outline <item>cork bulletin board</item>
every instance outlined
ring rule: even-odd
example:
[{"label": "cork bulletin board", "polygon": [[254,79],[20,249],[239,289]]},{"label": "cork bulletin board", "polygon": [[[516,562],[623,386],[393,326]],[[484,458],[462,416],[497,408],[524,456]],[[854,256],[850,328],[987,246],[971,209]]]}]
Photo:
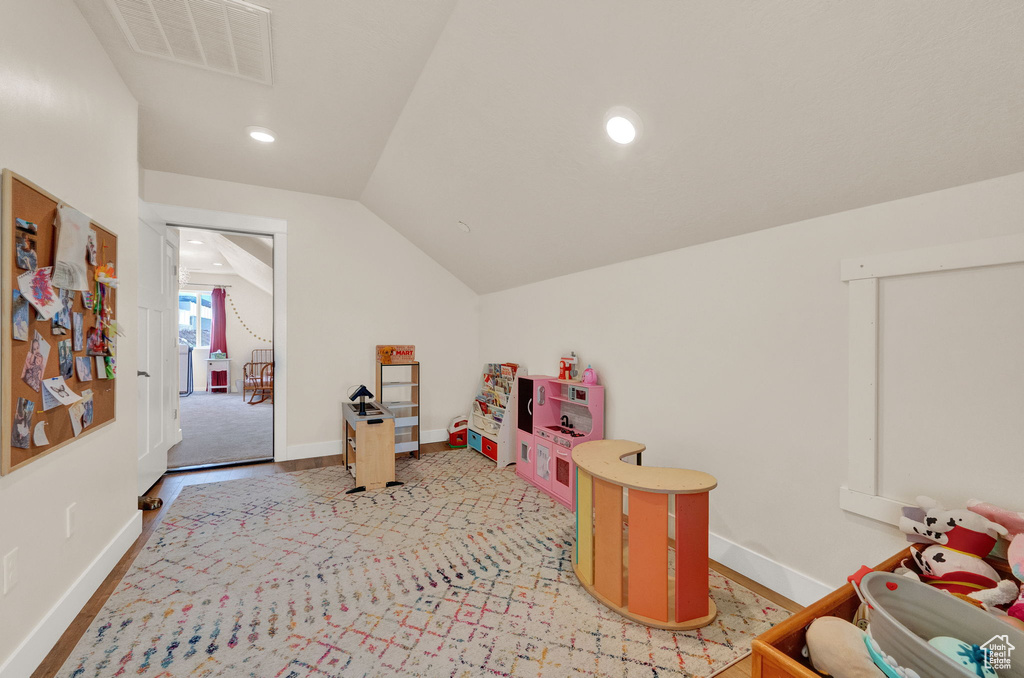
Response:
[{"label": "cork bulletin board", "polygon": [[[71,328],[63,328],[64,335],[53,332],[60,322],[38,319],[37,312],[20,293],[19,278],[33,264],[38,268],[53,266],[59,228],[55,222],[58,206],[65,202],[5,168],[2,177],[2,314],[0,339],[4,367],[1,375],[3,424],[0,463],[0,474],[6,474],[90,434],[115,420],[117,378],[100,378],[96,357],[88,354],[90,329],[100,327],[100,314],[85,305],[85,296],[81,290],[57,290],[70,297]],[[88,390],[92,391],[91,406],[76,422],[84,424],[76,437],[73,416],[81,414],[88,398],[84,399],[81,406],[58,404],[44,412],[42,387],[38,392],[22,376],[36,331],[49,348],[41,378],[46,379],[62,375],[59,342],[69,341],[73,374],[64,381],[71,392],[81,395]],[[96,265],[112,264],[117,271],[117,237],[91,219],[88,225],[95,234],[96,266],[85,259],[89,291],[95,300],[97,296]],[[115,317],[116,288],[104,285],[102,299],[109,320]],[[18,410],[22,398],[34,404],[28,426],[27,448],[18,446],[25,445],[25,413],[29,407],[23,402],[20,420]],[[84,380],[79,370],[77,358],[87,358],[92,379]],[[35,433],[40,421],[46,442],[37,441]],[[17,220],[36,225],[35,234],[24,228]],[[75,342],[76,326],[80,326],[80,347]],[[34,260],[24,254],[34,246]],[[16,306],[22,309],[15,327]],[[27,335],[23,325],[27,303]],[[15,430],[16,418],[22,425]],[[116,370],[116,354],[112,362]]]}]

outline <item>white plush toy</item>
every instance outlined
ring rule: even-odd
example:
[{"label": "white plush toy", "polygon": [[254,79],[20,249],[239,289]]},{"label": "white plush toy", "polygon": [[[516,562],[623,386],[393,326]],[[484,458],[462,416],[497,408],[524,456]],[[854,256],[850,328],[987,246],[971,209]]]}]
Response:
[{"label": "white plush toy", "polygon": [[999,537],[1007,534],[1006,528],[975,512],[965,509],[947,510],[931,497],[921,496],[916,499],[921,509],[906,508],[898,526],[909,538],[930,545],[924,546],[917,544],[912,549],[913,559],[921,571],[921,579],[932,586],[965,596],[984,590],[989,598],[1000,599],[1008,595],[1008,591],[997,588],[1000,581],[999,574],[983,558],[991,552]]},{"label": "white plush toy", "polygon": [[941,545],[983,557],[989,553],[999,537],[1007,535],[1007,529],[977,513],[967,509],[946,510],[935,500],[926,496],[920,496],[915,499],[923,510],[923,520],[914,520],[906,514],[922,513],[914,509],[905,509],[899,523],[900,530],[909,535],[917,535],[923,542]]}]

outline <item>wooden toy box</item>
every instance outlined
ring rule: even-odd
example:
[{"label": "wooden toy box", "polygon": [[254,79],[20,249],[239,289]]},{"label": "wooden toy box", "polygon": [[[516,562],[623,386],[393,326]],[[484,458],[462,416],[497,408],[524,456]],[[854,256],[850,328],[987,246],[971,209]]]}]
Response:
[{"label": "wooden toy box", "polygon": [[[822,678],[810,666],[809,662],[801,655],[805,644],[805,629],[814,619],[824,616],[834,616],[852,621],[860,602],[851,585],[848,583],[752,640],[752,678]],[[905,549],[877,566],[875,570],[892,571],[905,559],[909,557],[909,549]]]},{"label": "wooden toy box", "polygon": [[[851,585],[848,583],[752,640],[752,678],[822,678],[810,666],[809,662],[801,655],[805,644],[805,629],[814,619],[824,616],[834,616],[852,621],[860,602]],[[905,560],[910,558],[910,548],[901,551],[874,568],[874,570],[892,572]],[[1005,578],[1012,578],[1007,563],[996,559],[985,559]]]}]

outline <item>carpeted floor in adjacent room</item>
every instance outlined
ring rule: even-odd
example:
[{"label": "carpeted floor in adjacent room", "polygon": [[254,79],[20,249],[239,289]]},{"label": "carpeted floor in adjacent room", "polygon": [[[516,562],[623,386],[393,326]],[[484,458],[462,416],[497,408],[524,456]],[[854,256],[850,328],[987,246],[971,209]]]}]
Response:
[{"label": "carpeted floor in adjacent room", "polygon": [[597,603],[579,585],[571,568],[574,515],[516,477],[513,467],[497,471],[492,462],[469,450],[451,450],[398,461],[397,477],[405,486],[346,496],[354,482],[343,467],[337,466],[188,487],[182,492],[58,674],[74,678],[122,675],[287,678],[386,676],[709,676],[748,652],[750,639],[789,615],[785,610],[712,571],[710,592],[721,613],[710,626],[689,633],[672,633],[631,623]]},{"label": "carpeted floor in adjacent room", "polygon": [[251,405],[239,394],[196,391],[191,395],[180,399],[180,420],[183,437],[182,441],[170,448],[168,455],[168,468],[174,469],[200,465],[269,458],[273,458],[273,405],[270,400]]}]

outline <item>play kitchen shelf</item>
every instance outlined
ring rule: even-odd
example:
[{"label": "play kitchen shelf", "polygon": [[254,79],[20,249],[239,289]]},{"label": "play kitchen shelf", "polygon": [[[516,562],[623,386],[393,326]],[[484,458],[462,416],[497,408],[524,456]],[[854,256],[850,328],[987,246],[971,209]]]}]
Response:
[{"label": "play kitchen shelf", "polygon": [[377,361],[376,378],[376,393],[381,403],[394,417],[395,438],[394,449],[395,454],[409,453],[418,459],[420,455],[420,362],[387,364]]},{"label": "play kitchen shelf", "polygon": [[489,363],[485,365],[477,395],[474,400],[469,420],[467,442],[469,447],[496,462],[497,467],[501,468],[516,461],[514,446],[515,393],[513,388],[517,374],[525,374],[526,369],[515,363]]},{"label": "play kitchen shelf", "polygon": [[601,386],[563,380],[548,376],[520,376],[516,382],[516,470],[518,475],[571,509],[574,505],[575,465],[572,459],[572,450],[581,443],[603,439],[604,390]]}]

